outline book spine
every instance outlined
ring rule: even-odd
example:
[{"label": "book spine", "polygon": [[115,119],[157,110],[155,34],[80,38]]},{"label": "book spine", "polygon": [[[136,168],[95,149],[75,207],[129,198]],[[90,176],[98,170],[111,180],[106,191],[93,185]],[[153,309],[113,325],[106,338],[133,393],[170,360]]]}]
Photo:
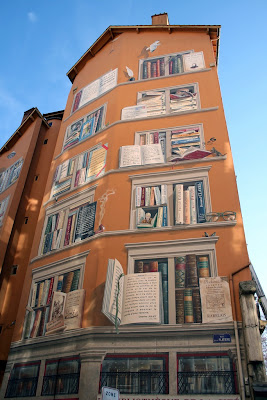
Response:
[{"label": "book spine", "polygon": [[167,185],[163,184],[165,185],[161,185],[161,203],[162,205],[167,204]]},{"label": "book spine", "polygon": [[147,187],[145,189],[145,206],[149,206],[150,204],[151,189],[153,188]]},{"label": "book spine", "polygon": [[143,79],[147,79],[148,75],[147,62],[144,62],[143,65]]},{"label": "book spine", "polygon": [[79,169],[76,173],[74,185],[74,187],[77,187],[78,185],[80,175],[80,171]]},{"label": "book spine", "polygon": [[204,193],[203,182],[201,181],[197,181],[195,184],[196,195],[197,213],[197,222],[200,223],[206,222],[205,213],[205,206]]},{"label": "book spine", "polygon": [[159,58],[156,62],[156,77],[159,77],[160,75],[160,60]]},{"label": "book spine", "polygon": [[183,212],[184,208],[183,203],[183,185],[181,184],[176,184],[175,189],[175,223],[176,225],[181,224],[183,224],[184,220]]},{"label": "book spine", "polygon": [[75,269],[70,291],[78,290],[79,285],[80,273],[80,269],[76,270]]},{"label": "book spine", "polygon": [[197,261],[197,266],[200,279],[201,278],[210,277],[209,264],[209,260],[208,256],[198,256]]},{"label": "book spine", "polygon": [[63,285],[64,275],[59,275],[61,276],[58,276],[57,288],[56,292],[57,291],[61,292],[62,290]]},{"label": "book spine", "polygon": [[154,191],[154,187],[151,187],[150,190],[150,200],[149,205],[152,206],[155,204],[155,198]]},{"label": "book spine", "polygon": [[151,78],[151,62],[148,61],[147,64],[147,78]]},{"label": "book spine", "polygon": [[173,74],[173,62],[172,58],[169,62],[169,73],[170,75]]},{"label": "book spine", "polygon": [[140,207],[141,205],[141,201],[142,189],[139,185],[137,188],[136,186],[136,196],[135,198],[136,202],[135,206],[136,204],[136,207]]},{"label": "book spine", "polygon": [[160,76],[165,76],[165,68],[164,59],[160,59]]},{"label": "book spine", "polygon": [[27,339],[31,336],[30,335],[32,327],[32,320],[34,317],[35,312],[34,311],[30,311],[27,313],[26,320],[26,321],[24,333],[24,338]]},{"label": "book spine", "polygon": [[163,206],[163,221],[162,226],[168,226],[167,215],[167,206]]},{"label": "book spine", "polygon": [[158,214],[156,226],[158,227],[162,227],[163,223],[163,207],[159,207],[158,210]]},{"label": "book spine", "polygon": [[40,283],[38,298],[37,307],[40,307],[41,305],[42,298],[44,286],[44,281]]},{"label": "book spine", "polygon": [[41,310],[37,310],[36,314],[35,312],[35,317],[33,325],[31,332],[30,337],[33,338],[37,336],[37,334],[39,327],[41,315]]},{"label": "book spine", "polygon": [[75,224],[77,216],[76,212],[75,214],[73,214],[72,218],[71,231],[70,229],[69,244],[70,244],[74,242],[74,234]]},{"label": "book spine", "polygon": [[141,273],[145,272],[143,270],[143,265],[144,265],[143,261],[135,261],[134,273]]},{"label": "book spine", "polygon": [[149,272],[158,272],[158,261],[150,261],[149,264]]},{"label": "book spine", "polygon": [[193,309],[192,290],[193,289],[184,289],[184,307],[185,323],[192,323],[194,322]]},{"label": "book spine", "polygon": [[190,223],[192,224],[196,224],[197,222],[196,204],[195,187],[196,186],[191,186],[187,189],[189,189],[190,203]]},{"label": "book spine", "polygon": [[197,287],[198,285],[197,265],[196,259],[196,255],[192,254],[190,255],[186,255],[186,286],[189,287]]},{"label": "book spine", "polygon": [[174,57],[173,62],[173,72],[174,74],[178,73],[178,64],[177,57],[178,56]]},{"label": "book spine", "polygon": [[193,289],[192,292],[193,311],[194,317],[194,322],[197,323],[201,323],[202,321],[202,316],[201,305],[200,294],[199,289]]},{"label": "book spine", "polygon": [[68,273],[67,274],[64,278],[63,286],[62,291],[62,292],[67,293],[69,293],[71,288],[74,275],[74,272],[73,271]]},{"label": "book spine", "polygon": [[137,210],[136,217],[136,223],[137,225],[141,223],[141,222],[145,217],[145,213],[143,209],[142,208],[138,208]]},{"label": "book spine", "polygon": [[168,264],[166,263],[159,263],[158,266],[158,271],[161,272],[162,276],[162,290],[163,302],[164,320],[164,324],[168,324],[169,320],[168,315]]},{"label": "book spine", "polygon": [[46,304],[48,293],[49,288],[50,284],[50,280],[48,279],[46,280],[45,281],[43,291],[41,302],[40,306],[41,305],[42,306],[46,305]]},{"label": "book spine", "polygon": [[157,205],[161,205],[161,195],[160,190],[158,186],[154,187],[154,188],[155,204]]},{"label": "book spine", "polygon": [[145,205],[145,189],[147,188],[143,187],[142,186],[141,199],[141,207],[144,207]]},{"label": "book spine", "polygon": [[162,153],[164,157],[166,153],[166,136],[165,132],[161,132],[160,134],[159,132],[159,142],[161,146],[162,150]]},{"label": "book spine", "polygon": [[51,232],[52,224],[52,216],[49,216],[47,222],[46,228],[45,231],[45,235],[46,235]]},{"label": "book spine", "polygon": [[70,234],[72,222],[72,217],[73,217],[72,215],[68,217],[66,232],[64,242],[64,246],[67,246],[69,244],[70,238]]},{"label": "book spine", "polygon": [[139,141],[139,145],[142,146],[142,145],[146,145],[146,136],[147,135],[143,134],[141,135],[140,136]]},{"label": "book spine", "polygon": [[37,332],[36,336],[42,336],[44,328],[45,320],[45,309],[42,309],[41,312],[39,327]]},{"label": "book spine", "polygon": [[154,132],[154,144],[158,144],[159,142],[159,132]]},{"label": "book spine", "polygon": [[177,259],[176,257],[175,272],[175,288],[184,288],[185,286],[185,277],[186,265],[186,261],[185,257],[178,257]]},{"label": "book spine", "polygon": [[182,59],[179,55],[177,58],[178,72],[178,73],[182,73],[183,72],[183,68]]},{"label": "book spine", "polygon": [[151,65],[151,77],[153,77],[153,78],[157,76],[156,63],[157,62],[152,62]]},{"label": "book spine", "polygon": [[179,324],[183,324],[184,322],[184,291],[182,290],[176,290],[175,293],[176,312],[176,323]]},{"label": "book spine", "polygon": [[150,268],[149,263],[144,263],[143,266],[143,273],[147,273],[150,272]]},{"label": "book spine", "polygon": [[49,289],[46,303],[47,305],[50,304],[52,296],[53,290],[54,277],[52,277],[50,281]]},{"label": "book spine", "polygon": [[184,224],[190,224],[190,196],[188,188],[186,191],[185,189],[183,193],[184,201]]},{"label": "book spine", "polygon": [[35,301],[35,305],[34,303],[33,307],[37,307],[38,303],[39,293],[40,287],[40,283],[37,283],[36,290]]},{"label": "book spine", "polygon": [[46,307],[45,312],[44,324],[42,334],[42,336],[44,336],[46,332],[46,325],[49,319],[50,309],[50,307]]},{"label": "book spine", "polygon": [[34,283],[33,286],[32,292],[31,303],[31,307],[35,307],[36,299],[37,287],[37,283]]}]

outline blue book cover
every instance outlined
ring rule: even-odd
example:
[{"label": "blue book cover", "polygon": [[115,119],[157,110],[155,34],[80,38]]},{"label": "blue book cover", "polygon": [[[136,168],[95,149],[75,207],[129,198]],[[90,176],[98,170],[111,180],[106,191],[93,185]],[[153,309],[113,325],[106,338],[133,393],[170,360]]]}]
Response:
[{"label": "blue book cover", "polygon": [[192,143],[196,142],[200,142],[200,137],[198,136],[192,136],[194,137],[185,138],[181,139],[171,140],[171,144],[173,145],[180,144]]},{"label": "blue book cover", "polygon": [[197,222],[199,223],[206,222],[205,213],[205,204],[204,193],[203,182],[201,181],[197,181],[196,183],[195,181],[196,196]]},{"label": "blue book cover", "polygon": [[79,141],[84,140],[86,138],[90,137],[92,135],[94,124],[94,120],[95,120],[94,116],[90,118],[83,123],[80,134]]},{"label": "blue book cover", "polygon": [[163,219],[162,226],[166,226],[168,225],[167,220],[167,206],[164,206],[163,209]]}]

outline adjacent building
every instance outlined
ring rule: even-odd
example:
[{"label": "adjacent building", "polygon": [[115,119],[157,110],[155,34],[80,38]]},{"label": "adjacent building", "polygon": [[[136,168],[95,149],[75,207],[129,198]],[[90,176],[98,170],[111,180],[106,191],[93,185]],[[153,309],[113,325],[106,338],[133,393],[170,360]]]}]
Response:
[{"label": "adjacent building", "polygon": [[[16,133],[12,142],[1,150],[1,163],[6,169],[19,160],[23,166],[14,185],[1,191],[2,232],[6,255],[1,293],[1,303],[8,307],[9,292],[15,287],[18,303],[17,316],[4,311],[5,324],[10,325],[2,334],[13,329],[13,335],[1,391],[3,398],[25,397],[45,399],[98,399],[104,386],[120,389],[121,399],[252,399],[255,393],[255,382],[264,382],[263,360],[248,256],[232,158],[217,72],[220,25],[170,25],[166,14],[152,16],[152,26],[110,26],[67,73],[72,85],[64,111],[43,116],[35,109]],[[7,270],[17,265],[24,275],[12,284]],[[26,165],[27,149],[22,143],[27,138],[34,167],[29,169],[30,161]],[[16,157],[8,161],[2,156],[14,149]],[[21,203],[17,214],[10,201],[18,203],[21,196]],[[42,185],[35,178],[43,173]],[[33,134],[38,119],[38,135]],[[43,146],[48,134],[48,147]]]}]

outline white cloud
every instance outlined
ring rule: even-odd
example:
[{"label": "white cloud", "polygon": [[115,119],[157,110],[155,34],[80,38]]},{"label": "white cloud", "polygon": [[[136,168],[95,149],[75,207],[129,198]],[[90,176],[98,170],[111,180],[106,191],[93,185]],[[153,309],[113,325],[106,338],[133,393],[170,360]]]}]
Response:
[{"label": "white cloud", "polygon": [[29,21],[33,23],[37,21],[37,15],[33,12],[28,12],[28,15],[27,13]]}]

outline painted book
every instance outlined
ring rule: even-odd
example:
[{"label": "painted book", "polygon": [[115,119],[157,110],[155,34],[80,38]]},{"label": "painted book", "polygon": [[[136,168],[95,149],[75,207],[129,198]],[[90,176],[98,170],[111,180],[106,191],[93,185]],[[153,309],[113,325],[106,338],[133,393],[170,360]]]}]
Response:
[{"label": "painted book", "polygon": [[153,164],[164,163],[164,157],[162,152],[162,148],[160,144],[149,144],[145,145],[122,146],[120,149],[120,160],[119,167],[122,168],[131,166],[146,165]]}]

